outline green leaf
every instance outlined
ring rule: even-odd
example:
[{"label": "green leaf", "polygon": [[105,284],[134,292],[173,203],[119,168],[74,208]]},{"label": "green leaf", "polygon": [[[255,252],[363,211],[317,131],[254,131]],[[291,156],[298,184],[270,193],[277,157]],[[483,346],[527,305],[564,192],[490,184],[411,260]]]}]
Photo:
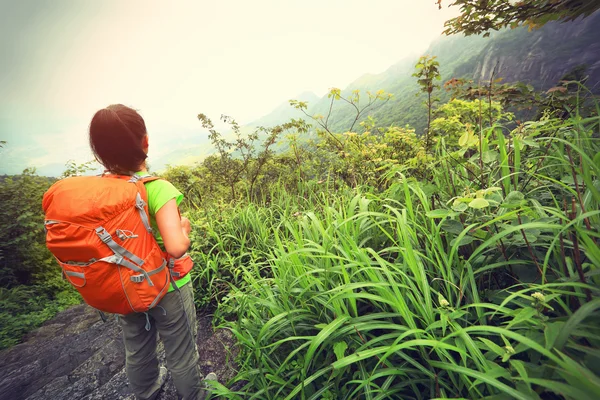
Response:
[{"label": "green leaf", "polygon": [[507,202],[519,202],[525,199],[525,197],[523,193],[519,191],[510,191],[512,192],[508,193],[504,201]]},{"label": "green leaf", "polygon": [[488,376],[485,373],[455,364],[451,364],[432,360],[429,365],[439,368],[444,369],[471,377],[475,378],[492,386],[505,393],[515,399],[524,400],[530,400],[529,397],[519,392],[511,387],[496,379]]},{"label": "green leaf", "polygon": [[510,365],[518,372],[520,377],[525,378],[529,377],[523,362],[519,360],[510,360]]},{"label": "green leaf", "polygon": [[469,203],[468,206],[475,209],[481,209],[489,206],[489,202],[486,199],[482,198],[476,198]]},{"label": "green leaf", "polygon": [[[458,245],[458,246],[462,246],[467,245],[473,242],[474,240],[475,239],[471,236],[463,236],[460,241]],[[455,244],[457,239],[453,239],[450,244],[452,247]]]},{"label": "green leaf", "polygon": [[503,348],[499,346],[487,338],[479,337],[478,339],[484,343],[487,348],[500,357],[504,356],[506,352]]},{"label": "green leaf", "polygon": [[305,355],[305,359],[304,363],[306,369],[312,360],[315,353],[320,345],[326,340],[341,326],[350,318],[348,315],[344,315],[337,318],[325,326],[311,341],[311,343]]},{"label": "green leaf", "polygon": [[[447,232],[457,234],[457,235],[461,233],[464,229],[464,228],[463,224],[459,221],[450,219],[447,219],[443,221],[441,225],[441,229]],[[465,210],[468,206],[464,203],[460,203],[465,206]]]},{"label": "green leaf", "polygon": [[565,345],[571,334],[586,318],[595,313],[600,309],[600,298],[596,298],[591,301],[585,304],[579,308],[576,312],[571,315],[569,319],[561,330],[554,343],[557,350],[562,350],[563,346]]},{"label": "green leaf", "polygon": [[519,323],[530,319],[537,314],[537,310],[531,307],[525,307],[517,312],[515,316],[512,321],[509,322],[508,327],[515,325]]},{"label": "green leaf", "polygon": [[456,202],[452,205],[452,209],[455,211],[459,212],[463,212],[467,210],[468,209],[468,205],[466,203],[462,202]]},{"label": "green leaf", "polygon": [[497,160],[498,158],[498,152],[493,150],[488,150],[490,151],[483,152],[482,157],[482,161],[487,164],[488,164]]},{"label": "green leaf", "polygon": [[333,347],[337,360],[339,360],[345,357],[345,352],[348,347],[347,343],[343,341],[339,342],[336,342]]},{"label": "green leaf", "polygon": [[459,138],[458,142],[459,146],[464,147],[468,144],[469,140],[469,134],[470,133],[466,132]]},{"label": "green leaf", "polygon": [[443,209],[435,209],[437,210],[433,210],[426,213],[426,216],[430,218],[444,218],[452,214],[454,214],[451,210]]},{"label": "green leaf", "polygon": [[545,345],[546,349],[551,349],[553,346],[560,332],[563,328],[565,323],[564,321],[558,321],[556,322],[548,323],[544,331],[545,340],[546,344]]}]

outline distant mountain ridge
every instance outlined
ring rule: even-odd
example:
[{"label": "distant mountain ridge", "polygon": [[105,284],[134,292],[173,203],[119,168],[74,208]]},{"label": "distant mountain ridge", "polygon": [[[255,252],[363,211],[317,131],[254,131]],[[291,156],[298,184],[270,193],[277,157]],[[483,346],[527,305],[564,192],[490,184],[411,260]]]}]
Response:
[{"label": "distant mountain ridge", "polygon": [[[300,118],[304,115],[299,111],[290,106],[289,101],[285,101],[268,114],[246,125],[251,127],[264,126],[271,126],[286,122],[293,118]],[[294,98],[294,99],[307,102],[311,104],[316,102],[321,98],[312,92],[306,91]]]},{"label": "distant mountain ridge", "polygon": [[[589,78],[587,83],[593,91],[600,92],[600,36],[597,31],[600,24],[600,11],[591,16],[568,23],[551,22],[539,29],[530,32],[525,28],[509,29],[491,33],[490,37],[472,36],[444,36],[432,43],[425,54],[437,56],[442,77],[441,84],[451,78],[467,78],[483,82],[489,81],[492,72],[497,64],[495,77],[503,78],[503,82],[523,81],[541,90],[555,86],[560,78],[580,65],[586,65]],[[421,101],[416,95],[419,89],[416,80],[412,75],[417,58],[406,58],[393,65],[381,74],[364,74],[341,91],[345,96],[357,89],[375,91],[382,89],[394,95],[392,99],[371,113],[381,126],[398,125],[410,125],[420,132],[425,127],[425,113]],[[333,112],[329,122],[334,131],[342,132],[348,128],[355,115],[353,109],[348,105],[339,101],[334,104]],[[327,114],[331,100],[324,96],[316,101],[309,101],[308,114]],[[287,121],[291,107],[282,105],[268,115],[267,121],[273,125]],[[442,89],[440,93],[442,98],[448,98]]]}]

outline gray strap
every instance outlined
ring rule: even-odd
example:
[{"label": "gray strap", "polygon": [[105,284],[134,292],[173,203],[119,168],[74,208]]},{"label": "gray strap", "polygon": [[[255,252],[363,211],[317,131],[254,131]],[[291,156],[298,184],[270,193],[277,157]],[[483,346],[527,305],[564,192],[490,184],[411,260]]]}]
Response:
[{"label": "gray strap", "polygon": [[76,277],[78,278],[85,279],[85,277],[84,273],[75,272],[71,271],[64,271],[64,273],[68,276]]},{"label": "gray strap", "polygon": [[146,178],[151,177],[153,176],[149,174],[143,175],[139,176],[141,175],[133,174],[135,175],[132,175],[128,182],[135,183],[140,180]]},{"label": "gray strap", "polygon": [[175,260],[174,258],[169,258],[168,265],[168,267],[170,270],[171,277],[174,277],[179,278],[181,273],[173,271]]},{"label": "gray strap", "polygon": [[107,321],[107,317],[105,313],[100,310],[97,310],[99,314],[100,317],[105,324]]},{"label": "gray strap", "polygon": [[169,270],[171,279],[171,283],[173,287],[174,287],[176,291],[180,292],[180,289],[178,285],[177,285],[175,280],[173,276],[173,271],[171,270]]},{"label": "gray strap", "polygon": [[145,316],[146,316],[146,320],[145,329],[146,331],[150,331],[151,327],[151,325],[148,312],[144,312]]},{"label": "gray strap", "polygon": [[152,233],[153,231],[149,221],[148,216],[145,210],[146,203],[143,200],[140,193],[138,192],[136,196],[136,207],[138,210],[139,215],[140,213],[140,217],[146,229],[149,233]]},{"label": "gray strap", "polygon": [[138,265],[143,265],[144,261],[140,258],[121,246],[115,242],[110,234],[104,227],[101,226],[95,229],[96,233],[101,240],[103,242],[112,249],[115,254],[122,257],[126,257]]},{"label": "gray strap", "polygon": [[[84,273],[77,272],[71,271],[65,271],[63,268],[63,276],[74,286],[80,288],[85,286],[87,282]],[[73,277],[78,278],[83,280],[83,283],[78,284],[80,283],[73,282],[69,277]]]},{"label": "gray strap", "polygon": [[162,297],[163,293],[170,287],[169,283],[168,283],[164,285],[164,286],[160,293],[159,293],[149,307],[150,309],[154,307]]},{"label": "gray strap", "polygon": [[44,223],[44,233],[46,234],[48,233],[48,229],[47,226],[50,225],[61,223],[59,221],[51,220],[45,220]]},{"label": "gray strap", "polygon": [[64,262],[64,264],[69,265],[82,267],[86,267],[96,262],[97,261],[94,257],[87,262],[83,262],[69,261]]},{"label": "gray strap", "polygon": [[[165,270],[164,269],[166,265],[166,261],[163,261],[162,265],[160,267],[150,271],[147,271],[146,276],[151,276],[163,270]],[[132,282],[139,283],[143,282],[144,278],[146,277],[142,274],[138,274],[140,275],[135,275],[130,278]]]},{"label": "gray strap", "polygon": [[115,232],[118,238],[124,241],[128,239],[136,238],[139,236],[128,230],[115,229],[117,230]]},{"label": "gray strap", "polygon": [[148,275],[148,273],[136,265],[129,261],[118,255],[111,255],[113,256],[106,257],[99,260],[100,261],[117,264],[134,271],[144,276],[150,286],[154,286]]}]

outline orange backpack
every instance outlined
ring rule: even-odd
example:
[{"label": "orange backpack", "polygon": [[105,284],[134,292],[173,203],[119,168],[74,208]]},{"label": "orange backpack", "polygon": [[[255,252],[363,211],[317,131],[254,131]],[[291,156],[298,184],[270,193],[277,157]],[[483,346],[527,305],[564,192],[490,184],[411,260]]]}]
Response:
[{"label": "orange backpack", "polygon": [[57,181],[44,195],[42,206],[45,214],[46,244],[61,266],[64,276],[78,291],[89,305],[101,311],[125,315],[134,312],[145,312],[157,305],[169,289],[170,275],[164,255],[153,235],[147,207],[147,194],[144,183],[158,178],[150,177],[106,175],[104,176],[71,177]]}]

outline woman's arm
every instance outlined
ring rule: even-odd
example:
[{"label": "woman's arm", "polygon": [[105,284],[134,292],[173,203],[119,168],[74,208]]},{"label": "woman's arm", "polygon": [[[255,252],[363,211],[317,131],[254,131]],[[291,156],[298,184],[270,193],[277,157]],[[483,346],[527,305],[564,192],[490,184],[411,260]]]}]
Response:
[{"label": "woman's arm", "polygon": [[189,220],[180,217],[175,199],[171,199],[158,210],[155,216],[158,227],[163,240],[164,246],[166,250],[172,257],[177,258],[183,256],[189,247],[190,243],[188,236],[191,230],[191,226]]}]

